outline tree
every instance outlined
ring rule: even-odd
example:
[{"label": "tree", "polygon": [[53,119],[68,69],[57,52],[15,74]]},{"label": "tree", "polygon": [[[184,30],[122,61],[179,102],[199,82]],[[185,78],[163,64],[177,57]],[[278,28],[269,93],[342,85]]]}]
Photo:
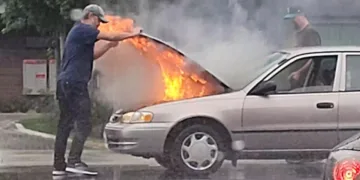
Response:
[{"label": "tree", "polygon": [[66,33],[70,28],[73,23],[70,17],[70,11],[75,8],[82,8],[89,4],[91,0],[0,0],[0,2],[6,3],[5,11],[2,15],[2,21],[4,25],[4,28],[2,28],[2,33],[5,33],[17,31],[24,31],[31,29],[35,29],[36,32],[43,36],[51,37],[53,40],[49,45],[48,54],[54,54],[57,60],[58,67],[59,67],[61,56],[63,49],[64,38]]},{"label": "tree", "polygon": [[71,9],[76,8],[82,8],[88,4],[89,4],[89,0],[3,0],[6,4],[5,12],[2,15],[2,20],[6,27],[2,29],[2,32],[5,33],[15,30],[21,30],[25,28],[35,28],[37,32],[41,33],[43,35],[57,36],[67,30],[73,22],[71,22],[69,15]]}]

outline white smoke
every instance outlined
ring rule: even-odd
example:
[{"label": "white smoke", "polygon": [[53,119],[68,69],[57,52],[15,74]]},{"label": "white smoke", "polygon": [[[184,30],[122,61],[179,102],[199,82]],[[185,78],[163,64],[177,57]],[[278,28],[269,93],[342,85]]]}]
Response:
[{"label": "white smoke", "polygon": [[[96,61],[95,68],[100,73],[101,81],[99,82],[100,90],[99,99],[110,104],[115,110],[120,109],[120,108],[126,110],[137,108],[140,106],[151,104],[159,99],[159,93],[157,93],[163,89],[163,84],[161,84],[161,75],[158,67],[153,64],[142,56],[140,54],[138,50],[137,50],[129,44],[121,43],[115,48],[109,51]],[[106,43],[104,40],[99,43]]]},{"label": "white smoke", "polygon": [[[247,23],[247,11],[234,1],[202,0],[186,0],[174,4],[166,3],[150,4],[145,0],[135,0],[127,4],[120,0],[118,4],[108,4],[98,1],[95,2],[103,7],[109,13],[134,18],[137,25],[143,27],[145,32],[151,35],[167,41],[182,51],[189,57],[218,77],[222,80],[236,88],[242,86],[240,78],[253,71],[255,67],[262,63],[264,56],[275,48],[267,42],[262,32],[252,28],[251,24]],[[141,101],[150,101],[149,97],[155,94],[157,89],[153,87],[158,85],[153,83],[160,77],[155,75],[159,72],[154,72],[138,61],[135,63],[123,62],[125,61],[134,61],[114,52],[107,53],[102,59],[108,59],[105,61],[99,60],[96,66],[103,74],[112,75],[111,81],[106,82],[101,89],[107,100],[112,100],[112,104],[117,108],[131,108]],[[147,75],[148,74],[156,74],[152,77]],[[133,6],[128,5],[132,2]]]},{"label": "white smoke", "polygon": [[[262,7],[256,10],[253,16],[256,20],[248,21],[248,12],[241,7],[238,2],[242,2],[248,7],[257,0],[183,0],[179,1],[173,0],[114,0],[110,1],[98,0],[94,2],[104,7],[107,13],[133,18],[139,26],[143,27],[146,33],[167,41],[182,51],[188,56],[225,82],[236,88],[242,86],[242,78],[256,69],[259,64],[263,63],[263,56],[271,51],[285,46],[284,41],[287,37],[284,30],[286,21],[282,20],[288,6],[300,6],[310,18],[310,23],[313,17],[318,17],[326,15],[343,17],[350,16],[360,16],[360,1],[352,0],[280,0],[262,1]],[[141,101],[151,101],[150,97],[157,93],[155,86],[160,87],[157,82],[160,77],[154,68],[147,68],[145,64],[138,61],[132,64],[128,62],[135,58],[124,58],[113,53],[114,57],[109,52],[107,56],[117,62],[107,63],[109,60],[97,63],[98,67],[102,64],[104,74],[113,74],[110,69],[116,69],[122,73],[116,75],[116,79],[105,83],[102,89],[106,98],[117,104],[116,108],[125,106],[132,107]],[[165,3],[170,1],[174,3]]]},{"label": "white smoke", "polygon": [[238,85],[235,80],[239,78],[250,70],[250,73],[263,59],[262,57],[270,51],[272,47],[260,31],[246,27],[247,11],[234,1],[198,0],[196,1],[186,0],[174,5],[165,4],[161,4],[159,8],[149,11],[147,8],[146,1],[142,1],[140,13],[133,17],[139,25],[144,26],[145,31],[157,37],[163,37],[170,36],[169,40],[174,40],[176,47],[185,52],[185,54],[227,83],[234,85]]}]

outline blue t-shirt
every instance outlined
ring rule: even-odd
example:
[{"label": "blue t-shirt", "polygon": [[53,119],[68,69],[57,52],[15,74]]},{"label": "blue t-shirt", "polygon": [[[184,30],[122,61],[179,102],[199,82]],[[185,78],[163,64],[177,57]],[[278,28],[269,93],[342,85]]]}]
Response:
[{"label": "blue t-shirt", "polygon": [[65,42],[62,62],[61,65],[61,70],[59,75],[58,80],[65,80],[80,83],[88,83],[91,78],[93,68],[94,54],[94,46],[97,39],[98,33],[99,35],[99,30],[94,27],[90,25],[79,22],[79,23],[75,24],[68,34]]}]

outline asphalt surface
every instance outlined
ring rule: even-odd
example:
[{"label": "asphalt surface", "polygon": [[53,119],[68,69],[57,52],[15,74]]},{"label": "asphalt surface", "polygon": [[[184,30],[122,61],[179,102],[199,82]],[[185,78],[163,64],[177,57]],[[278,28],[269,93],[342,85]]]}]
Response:
[{"label": "asphalt surface", "polygon": [[66,177],[53,177],[51,174],[51,167],[49,166],[7,168],[0,169],[0,179],[3,180],[52,180],[50,179],[77,180],[191,180],[259,180],[320,180],[322,173],[322,164],[296,165],[290,165],[278,163],[264,163],[256,164],[255,160],[252,164],[243,164],[238,167],[232,167],[228,164],[226,164],[216,173],[208,177],[191,177],[167,171],[161,167],[157,167],[144,165],[120,166],[94,166],[94,169],[99,170],[99,175],[95,177],[87,176],[81,176],[70,174]]}]

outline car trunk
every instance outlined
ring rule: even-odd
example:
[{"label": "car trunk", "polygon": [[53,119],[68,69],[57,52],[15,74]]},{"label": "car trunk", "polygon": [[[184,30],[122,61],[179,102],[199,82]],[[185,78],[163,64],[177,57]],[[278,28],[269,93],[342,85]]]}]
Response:
[{"label": "car trunk", "polygon": [[[224,93],[232,90],[227,85],[197,63],[189,59],[184,53],[160,40],[145,34],[125,40],[115,48],[111,50],[98,60],[95,65],[95,69],[99,72],[99,83],[100,97],[110,103],[116,109],[124,109],[131,110],[162,103],[207,96]],[[98,42],[100,44],[105,42]]]},{"label": "car trunk", "polygon": [[334,146],[333,151],[342,150],[354,150],[359,151],[360,149],[360,133],[359,133],[357,134],[356,134],[342,142],[335,147]]}]

